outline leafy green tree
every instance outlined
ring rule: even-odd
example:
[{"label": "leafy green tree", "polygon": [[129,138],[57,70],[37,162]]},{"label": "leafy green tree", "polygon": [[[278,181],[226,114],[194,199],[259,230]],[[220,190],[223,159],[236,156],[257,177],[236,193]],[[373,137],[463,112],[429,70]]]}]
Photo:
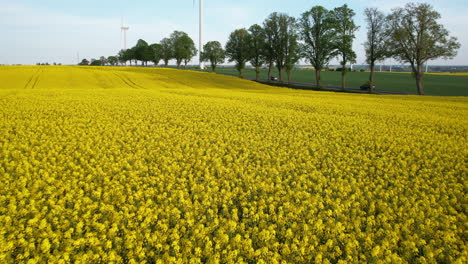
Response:
[{"label": "leafy green tree", "polygon": [[101,60],[91,59],[90,67],[91,66],[102,66],[102,62]]},{"label": "leafy green tree", "polygon": [[106,57],[102,56],[101,55],[99,61],[101,62],[101,66],[105,66],[107,64],[107,60]]},{"label": "leafy green tree", "polygon": [[118,62],[122,65],[126,65],[126,63],[128,59],[126,58],[125,49],[124,51],[123,49],[119,51],[117,56]]},{"label": "leafy green tree", "polygon": [[349,63],[356,63],[356,54],[352,48],[353,41],[355,37],[355,33],[358,29],[353,20],[355,13],[352,9],[348,8],[347,4],[344,4],[343,6],[336,8],[331,12],[331,16],[334,30],[335,43],[337,50],[338,55],[341,59],[340,63],[343,69],[341,73],[342,79],[342,89],[345,89],[346,83],[346,74],[347,70],[346,65]]},{"label": "leafy green tree", "polygon": [[115,66],[118,62],[118,60],[116,56],[109,56],[107,59],[107,61],[110,65]]},{"label": "leafy green tree", "polygon": [[187,33],[179,31],[175,31],[171,34],[170,39],[172,44],[173,56],[176,61],[177,66],[179,69],[182,62],[186,64],[190,61],[193,56],[195,56],[197,51],[194,44],[193,40],[189,37]]},{"label": "leafy green tree", "polygon": [[174,59],[173,50],[173,44],[170,38],[165,38],[160,41],[161,49],[161,57],[164,62],[164,66],[167,67],[169,62],[173,57]]},{"label": "leafy green tree", "polygon": [[[135,54],[136,50],[135,47],[131,48],[126,50],[126,55],[130,63],[130,67],[132,64],[132,60],[134,60],[135,58]],[[135,61],[135,66],[136,64],[136,60]]]},{"label": "leafy green tree", "polygon": [[321,71],[327,66],[331,59],[337,55],[334,40],[333,23],[332,23],[330,11],[321,6],[315,6],[308,11],[302,14],[299,24],[301,38],[304,42],[303,55],[310,63],[314,68],[315,72],[316,86],[320,88]]},{"label": "leafy green tree", "polygon": [[147,42],[141,39],[139,39],[135,47],[135,59],[141,61],[142,65],[147,65],[147,61],[151,60],[152,53],[151,50],[150,50]]},{"label": "leafy green tree", "polygon": [[135,46],[129,49],[128,50],[128,54],[130,62],[130,66],[133,59],[136,67],[138,60],[138,48],[139,47]]},{"label": "leafy green tree", "polygon": [[215,72],[216,70],[217,65],[221,63],[224,63],[225,59],[225,52],[222,47],[221,43],[217,41],[208,41],[203,47],[203,51],[201,55],[202,61],[209,61],[211,65],[212,71]]},{"label": "leafy green tree", "polygon": [[272,73],[273,67],[274,69],[275,54],[273,42],[274,34],[275,30],[272,27],[275,25],[266,19],[263,24],[264,31],[265,35],[265,43],[264,52],[265,60],[268,65],[268,81],[272,80],[271,79]]},{"label": "leafy green tree", "polygon": [[410,63],[416,82],[417,90],[420,95],[424,95],[423,82],[423,65],[430,60],[439,58],[450,59],[456,56],[457,52],[460,47],[460,44],[455,37],[450,37],[448,32],[443,25],[436,23],[441,16],[431,5],[424,3],[419,4],[413,3],[409,3],[403,8],[398,8],[394,9],[387,19],[389,20],[389,48],[394,58],[404,63]]},{"label": "leafy green tree", "polygon": [[243,79],[243,71],[247,62],[251,59],[251,49],[250,42],[251,44],[250,36],[249,32],[244,28],[238,29],[232,32],[230,35],[225,48],[226,55],[230,62],[236,62],[236,68],[239,72],[239,77]]},{"label": "leafy green tree", "polygon": [[386,18],[384,14],[376,8],[366,8],[364,12],[368,30],[367,35],[367,40],[364,44],[366,55],[366,62],[370,65],[369,88],[371,92],[374,88],[374,74],[375,62],[383,60],[389,56],[388,38],[388,34]]},{"label": "leafy green tree", "polygon": [[274,60],[279,73],[279,79],[282,83],[283,79],[283,72],[288,59],[287,57],[289,46],[292,42],[289,41],[291,37],[296,34],[295,18],[289,16],[285,14],[274,12],[268,17],[264,23],[264,26],[266,34],[271,37],[271,43],[269,38],[269,40],[273,53]]},{"label": "leafy green tree", "polygon": [[154,57],[154,53],[151,47],[149,46],[148,46],[144,49],[143,56],[143,61],[146,67],[148,63],[148,61],[153,61]]},{"label": "leafy green tree", "polygon": [[157,43],[154,43],[149,46],[152,53],[151,60],[154,64],[156,66],[158,65],[162,58],[162,45]]},{"label": "leafy green tree", "polygon": [[[90,62],[86,59],[82,59],[82,61],[77,65],[85,66],[89,65]],[[39,65],[40,65],[40,63],[36,64]]]},{"label": "leafy green tree", "polygon": [[256,81],[259,81],[260,68],[266,63],[266,55],[265,57],[266,49],[266,38],[265,31],[259,24],[253,24],[249,29],[251,44],[251,50],[252,52],[250,62],[255,69],[256,75]]},{"label": "leafy green tree", "polygon": [[126,65],[127,61],[131,62],[130,63],[130,67],[132,65],[132,61],[134,57],[135,49],[131,48],[132,49],[120,50],[118,54],[118,58],[120,62],[121,63]]},{"label": "leafy green tree", "polygon": [[185,36],[183,36],[181,40],[183,48],[184,53],[183,56],[184,66],[186,69],[188,62],[190,62],[193,57],[197,55],[198,50],[196,48],[193,40],[187,35]]},{"label": "leafy green tree", "polygon": [[303,50],[303,46],[299,44],[298,40],[299,36],[298,35],[294,29],[292,29],[289,34],[285,53],[285,69],[289,84],[291,81],[291,73],[295,66],[301,58],[302,50]]}]

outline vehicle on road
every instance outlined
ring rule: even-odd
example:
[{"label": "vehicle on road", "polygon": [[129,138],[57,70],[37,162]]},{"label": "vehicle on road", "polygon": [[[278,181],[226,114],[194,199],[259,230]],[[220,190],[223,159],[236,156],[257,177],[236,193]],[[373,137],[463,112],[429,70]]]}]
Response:
[{"label": "vehicle on road", "polygon": [[[369,90],[370,86],[370,82],[369,81],[365,83],[360,86],[360,89],[363,90]],[[373,85],[373,90],[375,90],[375,85]]]}]

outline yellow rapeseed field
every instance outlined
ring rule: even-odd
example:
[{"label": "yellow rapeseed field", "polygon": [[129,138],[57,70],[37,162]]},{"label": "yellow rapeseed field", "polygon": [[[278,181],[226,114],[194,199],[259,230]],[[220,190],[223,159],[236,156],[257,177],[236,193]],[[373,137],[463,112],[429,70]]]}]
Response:
[{"label": "yellow rapeseed field", "polygon": [[303,91],[269,87],[252,82],[213,74],[168,69],[56,66],[2,66],[0,74],[0,263],[364,263],[466,263],[468,258],[467,245],[467,157],[468,103],[466,98],[368,95]]}]

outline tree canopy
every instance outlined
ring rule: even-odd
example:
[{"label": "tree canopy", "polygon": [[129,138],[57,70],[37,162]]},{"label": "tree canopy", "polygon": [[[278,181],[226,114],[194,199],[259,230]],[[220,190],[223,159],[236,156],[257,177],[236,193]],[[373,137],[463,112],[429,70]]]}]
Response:
[{"label": "tree canopy", "polygon": [[409,3],[403,8],[395,8],[388,17],[389,25],[389,29],[388,33],[390,37],[388,44],[393,57],[401,62],[410,64],[416,81],[417,90],[420,95],[424,94],[422,79],[423,79],[423,66],[430,60],[441,58],[447,59],[455,57],[460,46],[460,44],[455,37],[449,36],[449,31],[445,29],[443,25],[436,22],[441,16],[431,5],[424,3],[419,4],[413,3]]},{"label": "tree canopy", "polygon": [[331,18],[334,36],[335,40],[334,41],[337,53],[341,60],[340,63],[342,67],[342,89],[346,89],[346,65],[349,63],[356,63],[356,54],[352,47],[353,41],[355,37],[355,33],[358,29],[353,20],[355,13],[352,9],[348,8],[347,4],[344,4],[343,6],[335,8],[331,13]]},{"label": "tree canopy", "polygon": [[82,59],[82,61],[77,65],[85,66],[89,65],[89,61],[86,59]]},{"label": "tree canopy", "polygon": [[173,54],[172,43],[171,39],[167,38],[163,38],[160,42],[161,48],[161,58],[164,62],[164,66],[167,67],[168,65],[169,60],[171,60],[174,56]]},{"label": "tree canopy", "polygon": [[251,44],[251,57],[250,61],[251,65],[255,68],[256,76],[256,80],[259,81],[260,66],[266,63],[266,52],[267,47],[265,31],[260,25],[254,23],[249,29]]},{"label": "tree canopy", "polygon": [[180,31],[175,31],[171,34],[170,39],[172,46],[173,57],[176,61],[178,69],[183,61],[187,64],[187,62],[191,60],[191,58],[195,56],[197,52],[193,40],[189,37],[187,33]]},{"label": "tree canopy", "polygon": [[383,60],[389,56],[388,38],[387,29],[387,22],[384,14],[376,8],[366,8],[364,12],[366,20],[367,26],[367,39],[364,44],[366,55],[366,62],[370,65],[369,88],[371,92],[374,88],[374,74],[375,62]]},{"label": "tree canopy", "polygon": [[288,59],[287,55],[292,53],[287,51],[290,49],[289,45],[293,43],[289,40],[296,35],[295,18],[289,16],[285,14],[274,12],[265,20],[264,25],[265,32],[268,37],[269,45],[272,52],[273,57],[273,61],[275,61],[279,74],[279,80],[283,82],[283,71],[286,65]]},{"label": "tree canopy", "polygon": [[229,62],[236,62],[236,68],[239,72],[239,76],[243,79],[243,71],[247,62],[251,59],[251,48],[250,50],[251,41],[249,32],[244,28],[235,30],[231,33],[227,42],[225,50],[226,51],[226,55],[229,59]]},{"label": "tree canopy", "polygon": [[316,76],[316,86],[320,88],[320,73],[329,63],[332,58],[337,56],[337,51],[335,43],[333,23],[330,11],[321,6],[315,6],[308,11],[302,14],[299,22],[300,34],[301,38],[304,42],[303,51],[303,56],[314,68]]},{"label": "tree canopy", "polygon": [[158,65],[162,58],[162,45],[157,43],[156,43],[149,45],[150,50],[152,53],[151,60],[154,64],[156,66]]},{"label": "tree canopy", "polygon": [[217,65],[221,63],[224,63],[225,59],[225,52],[222,47],[221,43],[217,41],[208,41],[203,47],[203,51],[201,55],[202,60],[205,61],[209,61],[211,65],[212,71],[215,72]]}]

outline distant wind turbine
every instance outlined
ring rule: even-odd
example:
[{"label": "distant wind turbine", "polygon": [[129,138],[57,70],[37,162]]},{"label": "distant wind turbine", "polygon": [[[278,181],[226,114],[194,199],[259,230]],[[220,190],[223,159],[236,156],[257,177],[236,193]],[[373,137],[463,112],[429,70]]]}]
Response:
[{"label": "distant wind turbine", "polygon": [[123,16],[122,18],[121,25],[121,29],[123,36],[123,47],[125,51],[127,48],[127,34],[126,34],[129,29],[129,27],[128,26],[124,26],[123,20]]},{"label": "distant wind turbine", "polygon": [[[203,61],[201,55],[203,51],[203,0],[199,0],[199,63],[200,69],[205,69],[205,66]],[[195,7],[195,0],[193,0],[193,4]]]}]

